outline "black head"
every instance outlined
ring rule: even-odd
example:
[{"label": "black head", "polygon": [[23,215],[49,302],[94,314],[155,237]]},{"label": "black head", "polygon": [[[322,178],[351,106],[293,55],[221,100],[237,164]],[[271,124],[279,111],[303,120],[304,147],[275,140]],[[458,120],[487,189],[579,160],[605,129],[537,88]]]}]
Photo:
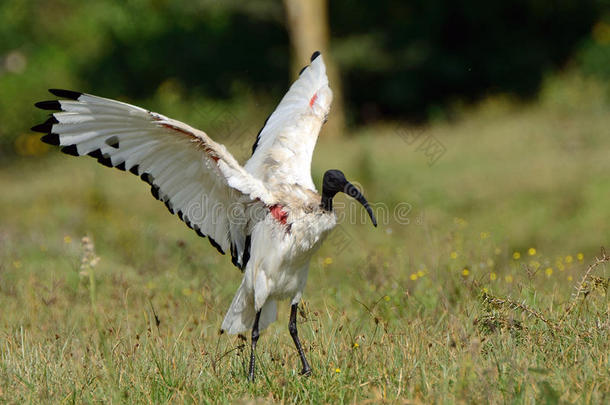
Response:
[{"label": "black head", "polygon": [[339,192],[344,190],[346,185],[348,182],[342,172],[338,170],[327,170],[324,175],[322,188],[323,190],[323,195],[327,195],[331,198],[335,196]]},{"label": "black head", "polygon": [[377,222],[371,209],[367,201],[360,191],[346,179],[343,173],[339,170],[329,170],[325,172],[323,179],[322,192],[322,206],[325,210],[330,211],[332,210],[332,198],[339,192],[343,192],[355,199],[363,205],[367,211],[374,225],[377,226]]}]

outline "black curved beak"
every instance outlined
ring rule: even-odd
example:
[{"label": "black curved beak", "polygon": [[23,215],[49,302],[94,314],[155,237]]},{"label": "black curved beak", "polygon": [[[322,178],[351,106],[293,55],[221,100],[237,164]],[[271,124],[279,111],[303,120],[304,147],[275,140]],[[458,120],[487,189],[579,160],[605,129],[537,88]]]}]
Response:
[{"label": "black curved beak", "polygon": [[372,221],[374,226],[377,227],[377,222],[372,210],[367,201],[360,191],[352,184],[347,181],[344,189],[344,193],[355,199],[362,204],[367,211]]}]

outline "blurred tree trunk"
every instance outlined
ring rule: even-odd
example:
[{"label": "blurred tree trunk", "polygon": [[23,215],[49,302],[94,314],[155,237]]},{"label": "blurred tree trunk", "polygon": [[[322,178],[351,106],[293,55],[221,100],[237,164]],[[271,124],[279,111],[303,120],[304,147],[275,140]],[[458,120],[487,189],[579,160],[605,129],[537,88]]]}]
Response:
[{"label": "blurred tree trunk", "polygon": [[328,136],[339,136],[344,133],[345,123],[342,92],[342,88],[337,68],[329,51],[329,34],[328,5],[327,0],[284,0],[287,20],[287,26],[292,46],[293,70],[296,78],[301,68],[309,62],[311,54],[318,50],[322,52],[327,69],[327,74],[329,78],[329,84],[333,92],[334,97],[328,121],[323,130]]}]

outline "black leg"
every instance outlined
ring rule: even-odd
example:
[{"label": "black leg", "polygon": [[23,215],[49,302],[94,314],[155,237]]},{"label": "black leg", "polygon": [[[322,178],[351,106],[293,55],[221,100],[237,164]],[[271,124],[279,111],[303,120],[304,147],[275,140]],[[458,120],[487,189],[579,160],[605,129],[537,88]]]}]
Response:
[{"label": "black leg", "polygon": [[301,373],[303,375],[307,376],[311,375],[312,371],[310,366],[307,361],[302,347],[298,335],[296,319],[297,314],[298,304],[293,304],[291,307],[291,311],[289,323],[289,328],[290,334],[294,342],[302,362],[303,367]]},{"label": "black leg", "polygon": [[256,346],[259,336],[259,332],[258,327],[261,311],[258,311],[256,314],[251,336],[251,355],[250,360],[248,380],[253,383],[255,376],[254,374],[255,370],[255,354]]}]

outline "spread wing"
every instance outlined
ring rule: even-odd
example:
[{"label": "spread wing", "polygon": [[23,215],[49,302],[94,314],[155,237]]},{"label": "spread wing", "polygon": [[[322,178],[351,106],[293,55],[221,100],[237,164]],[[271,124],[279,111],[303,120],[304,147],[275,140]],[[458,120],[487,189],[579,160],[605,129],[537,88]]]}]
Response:
[{"label": "spread wing", "polygon": [[253,148],[253,154],[244,166],[247,171],[257,178],[271,184],[275,182],[293,184],[298,184],[315,192],[315,187],[311,178],[311,161],[316,141],[320,130],[327,117],[332,99],[332,92],[329,87],[324,63],[321,54],[317,52],[312,55],[311,64],[302,70],[299,77],[292,85],[275,110],[270,116],[259,133]]},{"label": "spread wing", "polygon": [[31,129],[35,131],[46,133],[42,138],[44,142],[62,147],[62,152],[75,156],[89,155],[104,165],[133,173],[150,185],[153,196],[164,202],[171,213],[175,213],[191,228],[201,236],[208,236],[210,243],[222,253],[230,249],[235,263],[239,268],[245,242],[243,204],[260,201],[270,206],[272,201],[270,193],[260,180],[253,177],[242,168],[224,146],[213,141],[203,132],[180,122],[132,105],[87,94],[63,90],[50,90],[52,94],[69,100],[44,101],[36,104],[40,109],[61,111],[52,114],[46,122]]}]

